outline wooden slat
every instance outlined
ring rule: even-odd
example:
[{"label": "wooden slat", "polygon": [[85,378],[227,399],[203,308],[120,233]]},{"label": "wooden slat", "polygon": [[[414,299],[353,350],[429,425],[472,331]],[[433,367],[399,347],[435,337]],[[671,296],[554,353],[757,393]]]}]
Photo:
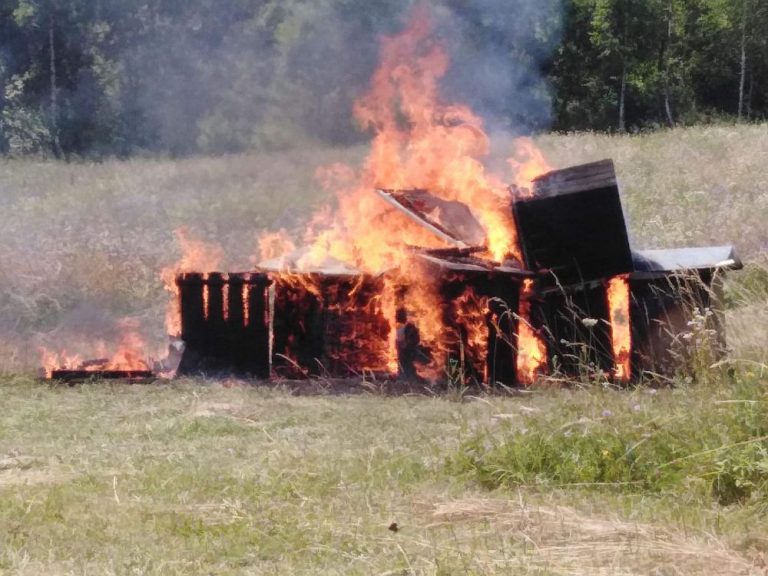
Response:
[{"label": "wooden slat", "polygon": [[613,160],[605,160],[599,162],[568,168],[551,172],[538,177],[533,181],[534,191],[534,198],[538,198],[584,191],[599,188],[614,187],[618,186]]}]

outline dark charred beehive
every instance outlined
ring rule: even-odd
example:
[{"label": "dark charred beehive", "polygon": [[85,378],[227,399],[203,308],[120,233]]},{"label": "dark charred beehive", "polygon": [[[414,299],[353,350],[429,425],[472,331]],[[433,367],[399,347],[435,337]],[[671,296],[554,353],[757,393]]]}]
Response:
[{"label": "dark charred beehive", "polygon": [[579,376],[586,369],[595,370],[599,369],[608,374],[613,370],[614,363],[607,297],[603,282],[592,282],[567,291],[560,288],[552,288],[541,291],[533,301],[533,315],[532,322],[539,328],[547,346],[550,371],[558,371],[569,376]]},{"label": "dark charred beehive", "polygon": [[274,316],[272,325],[274,370],[276,374],[293,378],[311,376],[343,377],[387,371],[389,323],[382,310],[383,280],[379,278],[363,275],[326,275],[313,273],[309,274],[275,274]]},{"label": "dark charred beehive", "polygon": [[[671,375],[685,368],[691,348],[690,338],[704,335],[708,339],[709,349],[717,357],[722,357],[726,350],[725,334],[722,315],[722,270],[742,266],[730,246],[643,251],[634,253],[636,271],[630,276],[631,298],[632,354],[633,377],[639,377],[645,374]],[[705,331],[706,335],[695,333]]]},{"label": "dark charred beehive", "polygon": [[184,274],[178,277],[185,351],[178,373],[225,373],[261,377],[344,377],[398,372],[402,378],[458,380],[465,383],[516,385],[533,381],[543,370],[567,376],[603,373],[623,382],[650,373],[672,374],[685,360],[685,341],[695,314],[705,318],[707,332],[718,336],[718,350],[725,350],[718,306],[719,271],[741,267],[730,246],[631,252],[613,163],[609,160],[551,172],[533,180],[532,197],[517,198],[513,203],[524,266],[511,257],[502,262],[493,262],[482,244],[484,228],[473,218],[471,206],[437,199],[424,190],[377,190],[381,199],[453,247],[437,249],[402,248],[413,255],[404,266],[418,266],[424,270],[393,269],[380,276],[370,276],[330,258],[311,271],[280,272],[300,269],[301,249],[290,259],[264,263],[261,271],[250,274]]},{"label": "dark charred beehive", "polygon": [[632,259],[613,162],[607,160],[551,172],[533,180],[533,196],[514,200],[513,207],[520,237],[526,269],[550,273],[562,285],[573,285],[631,272],[633,268]]},{"label": "dark charred beehive", "polygon": [[270,376],[268,292],[271,281],[266,274],[252,273],[231,274],[211,273],[185,273],[177,278],[180,294],[182,337],[186,345],[177,374],[210,374],[229,373],[265,378]]}]

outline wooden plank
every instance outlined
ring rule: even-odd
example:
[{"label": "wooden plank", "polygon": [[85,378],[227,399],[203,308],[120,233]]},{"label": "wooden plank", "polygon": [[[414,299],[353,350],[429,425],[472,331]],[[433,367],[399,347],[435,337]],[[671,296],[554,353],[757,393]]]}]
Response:
[{"label": "wooden plank", "polygon": [[68,369],[52,370],[51,377],[52,380],[73,381],[81,381],[95,379],[126,379],[130,380],[137,379],[146,379],[154,377],[153,372],[148,370],[88,370]]},{"label": "wooden plank", "polygon": [[393,197],[390,190],[376,189],[376,193],[385,201],[392,206],[396,208],[410,218],[415,222],[428,229],[444,241],[459,248],[465,248],[468,246],[465,243],[450,235],[447,231],[437,224],[429,221],[407,207]]},{"label": "wooden plank", "polygon": [[[533,180],[534,198],[547,197],[602,188],[618,187],[614,164],[611,159],[598,162],[554,171],[538,177]],[[519,201],[526,201],[525,197]]]}]

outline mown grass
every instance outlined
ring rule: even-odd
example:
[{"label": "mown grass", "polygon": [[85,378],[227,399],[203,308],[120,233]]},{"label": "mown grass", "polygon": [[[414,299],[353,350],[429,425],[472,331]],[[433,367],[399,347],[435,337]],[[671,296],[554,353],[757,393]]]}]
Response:
[{"label": "mown grass", "polygon": [[[465,397],[463,402],[425,396],[295,396],[283,390],[198,381],[135,387],[97,383],[72,387],[46,385],[20,377],[0,380],[4,409],[0,417],[0,573],[27,574],[709,574],[714,564],[722,574],[756,573],[767,546],[764,476],[749,476],[755,487],[728,504],[719,499],[707,467],[724,459],[736,463],[748,453],[721,448],[763,432],[764,384],[746,374],[743,381],[715,390],[676,389],[620,391],[610,389],[540,390],[516,397]],[[628,443],[645,434],[657,450],[638,451],[635,459],[650,458],[636,473],[622,462]],[[720,451],[690,459],[660,480],[653,472],[668,461],[706,448]],[[749,461],[755,471],[764,463],[765,456]]]},{"label": "mown grass", "polygon": [[[726,286],[729,362],[693,385],[680,381],[670,388],[621,390],[596,386],[530,391],[516,397],[474,397],[464,389],[444,397],[295,396],[286,390],[244,387],[237,383],[190,381],[136,387],[97,383],[69,388],[43,384],[26,377],[0,377],[0,574],[665,574],[757,574],[766,568],[768,476],[767,410],[768,280],[766,261],[766,126],[721,126],[621,137],[587,134],[542,136],[537,140],[558,167],[610,156],[616,158],[635,247],[735,242],[749,266],[730,277]],[[0,372],[28,370],[37,364],[39,343],[63,347],[77,331],[108,339],[118,316],[136,317],[152,343],[163,344],[162,318],[165,298],[156,273],[179,256],[172,229],[188,224],[201,239],[223,245],[229,269],[248,267],[261,228],[301,228],[302,217],[328,198],[313,181],[315,167],[340,160],[358,161],[363,149],[292,151],[277,155],[73,164],[24,161],[0,161]]]}]

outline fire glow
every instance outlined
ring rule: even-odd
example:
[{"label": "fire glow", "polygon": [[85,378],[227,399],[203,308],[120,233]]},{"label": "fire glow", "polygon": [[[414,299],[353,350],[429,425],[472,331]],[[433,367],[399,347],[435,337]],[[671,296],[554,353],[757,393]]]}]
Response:
[{"label": "fire glow", "polygon": [[630,304],[630,290],[629,281],[626,276],[615,276],[608,281],[606,292],[608,303],[613,355],[615,364],[614,371],[614,377],[621,382],[629,380],[631,373],[630,351],[631,347]]},{"label": "fire glow", "polygon": [[[446,48],[434,39],[429,15],[425,9],[415,9],[406,29],[400,34],[382,39],[379,66],[373,76],[368,91],[354,104],[354,115],[358,122],[373,133],[370,152],[360,171],[339,164],[319,171],[323,184],[336,193],[337,210],[322,209],[312,218],[302,241],[307,247],[290,269],[298,272],[324,268],[340,263],[363,274],[388,274],[387,288],[381,298],[382,313],[388,318],[394,318],[398,307],[392,286],[409,285],[405,306],[407,317],[418,326],[420,345],[431,351],[430,358],[417,368],[419,375],[430,379],[443,375],[451,341],[455,338],[443,321],[441,296],[434,283],[425,277],[423,268],[411,266],[412,250],[408,247],[441,248],[446,244],[407,217],[392,214],[391,208],[371,193],[375,189],[424,189],[443,201],[460,202],[469,207],[486,234],[486,250],[478,256],[494,263],[509,262],[519,268],[522,257],[505,178],[488,172],[482,160],[489,155],[490,143],[481,118],[466,106],[443,102],[438,87],[449,65]],[[509,164],[517,193],[530,194],[530,179],[551,169],[530,138],[515,139]],[[527,323],[522,321],[520,371],[528,383],[545,362],[543,344]],[[283,263],[298,243],[282,230],[262,235],[259,247],[262,260],[278,258]],[[458,306],[477,308],[470,325],[464,326],[464,344],[472,348],[488,347],[480,341],[487,324],[477,296],[468,293]],[[393,369],[396,365],[396,322],[391,322],[387,355],[373,364]],[[359,338],[372,338],[377,336],[360,334]]]},{"label": "fire glow", "polygon": [[175,234],[182,251],[182,257],[176,265],[163,268],[160,275],[166,290],[171,293],[166,314],[165,322],[166,332],[169,336],[178,337],[181,333],[180,304],[180,293],[176,280],[176,276],[181,273],[202,270],[214,271],[219,268],[223,260],[224,252],[219,246],[208,244],[192,237],[188,229],[183,227],[176,230]]},{"label": "fire glow", "polygon": [[526,384],[532,384],[538,375],[546,370],[547,352],[545,343],[536,332],[531,323],[531,302],[534,286],[532,280],[526,279],[523,283],[520,296],[520,301],[518,327],[518,343],[517,376],[519,382]]},{"label": "fire glow", "polygon": [[82,355],[51,351],[45,348],[41,349],[42,365],[47,378],[51,378],[55,370],[73,370],[96,373],[106,371],[149,371],[149,362],[145,356],[146,345],[144,340],[137,331],[134,323],[126,321],[122,323],[120,340],[116,350],[111,353],[109,347],[103,340],[87,346],[90,351],[94,351],[99,358],[95,360],[84,360]]}]

